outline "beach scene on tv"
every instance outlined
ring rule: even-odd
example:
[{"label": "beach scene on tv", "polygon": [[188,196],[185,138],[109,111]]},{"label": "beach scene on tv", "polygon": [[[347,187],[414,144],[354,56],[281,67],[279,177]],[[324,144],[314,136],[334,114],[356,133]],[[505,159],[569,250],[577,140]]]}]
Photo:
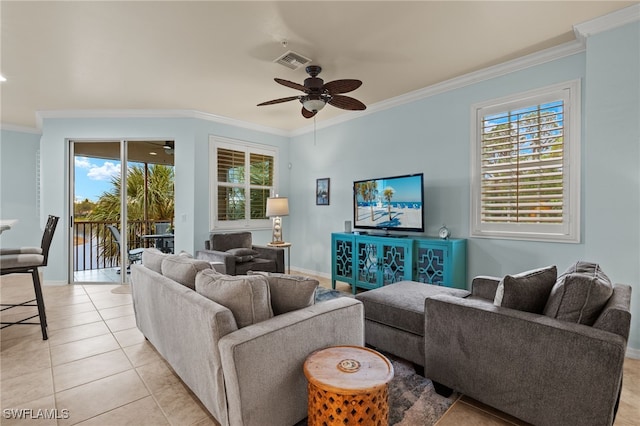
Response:
[{"label": "beach scene on tv", "polygon": [[358,227],[379,228],[418,229],[422,228],[423,209],[422,200],[422,175],[409,176],[354,182],[355,211],[354,226]]}]

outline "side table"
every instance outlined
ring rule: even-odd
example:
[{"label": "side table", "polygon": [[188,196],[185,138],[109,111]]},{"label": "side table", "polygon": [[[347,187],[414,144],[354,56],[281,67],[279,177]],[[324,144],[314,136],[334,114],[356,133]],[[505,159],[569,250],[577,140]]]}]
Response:
[{"label": "side table", "polygon": [[377,351],[365,347],[353,346],[335,346],[314,352],[304,362],[304,373],[308,380],[308,426],[331,424],[350,425],[388,425],[389,410],[388,405],[388,384],[394,375],[393,367],[389,360]]},{"label": "side table", "polygon": [[287,256],[288,274],[290,274],[290,248],[292,244],[293,243],[287,242],[283,242],[281,243],[268,243],[267,245],[268,247],[285,248],[287,249]]}]

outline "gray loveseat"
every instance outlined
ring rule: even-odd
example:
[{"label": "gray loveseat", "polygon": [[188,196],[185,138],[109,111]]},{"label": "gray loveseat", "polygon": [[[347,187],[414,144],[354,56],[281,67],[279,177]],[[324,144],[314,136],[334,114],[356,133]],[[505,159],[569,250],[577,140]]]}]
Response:
[{"label": "gray loveseat", "polygon": [[219,262],[224,264],[225,273],[229,275],[243,275],[250,271],[260,271],[284,273],[284,249],[280,248],[254,245],[252,242],[252,236],[251,232],[234,232],[232,233],[224,233],[210,234],[209,240],[205,241],[205,250],[198,251],[195,256],[199,259],[206,260],[210,262]]},{"label": "gray loveseat", "polygon": [[[539,302],[525,306],[503,286],[503,294],[496,298],[501,278],[477,277],[472,282],[472,295],[466,299],[446,295],[435,295],[425,299],[425,376],[440,384],[453,389],[527,422],[537,425],[612,425],[621,388],[623,365],[631,318],[630,309],[631,286],[625,285],[596,286],[607,278],[597,269],[589,271],[590,266],[580,262],[571,267],[546,289],[526,283],[519,290],[525,290],[527,300],[541,298]],[[517,309],[503,306],[506,299],[508,304],[519,305]],[[500,306],[496,306],[496,299],[502,299]],[[507,275],[502,284],[508,283]],[[600,299],[592,305],[592,299]]]},{"label": "gray loveseat", "polygon": [[[137,326],[145,336],[221,425],[246,425],[275,426],[292,425],[307,417],[307,384],[303,371],[303,364],[307,356],[316,350],[334,345],[364,345],[363,308],[362,303],[350,298],[338,298],[277,315],[243,327],[237,325],[247,320],[246,315],[255,315],[254,310],[245,311],[242,318],[229,308],[210,299],[211,283],[220,280],[227,284],[252,286],[272,277],[257,276],[233,277],[215,272],[207,262],[175,255],[163,255],[147,248],[143,254],[143,265],[132,265],[132,293]],[[274,314],[290,305],[291,290],[276,288],[271,292]],[[264,297],[265,293],[254,292],[255,297]],[[203,289],[201,294],[193,288]]]}]

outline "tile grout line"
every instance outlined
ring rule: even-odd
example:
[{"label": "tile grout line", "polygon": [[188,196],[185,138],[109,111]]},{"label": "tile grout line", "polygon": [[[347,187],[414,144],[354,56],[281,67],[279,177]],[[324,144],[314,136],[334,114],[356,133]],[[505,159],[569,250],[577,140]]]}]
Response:
[{"label": "tile grout line", "polygon": [[[98,311],[99,315],[100,315],[109,331],[118,344],[121,350],[131,365],[133,370],[147,391],[149,396],[153,399],[154,403],[160,411],[165,419],[168,425],[172,425],[172,424],[164,410],[159,403],[156,397],[149,387],[146,382],[140,374],[137,367],[133,365],[132,361],[129,357],[124,350],[124,348],[115,336],[112,331],[107,324],[99,310]],[[89,297],[93,304],[93,300],[89,294]]]}]

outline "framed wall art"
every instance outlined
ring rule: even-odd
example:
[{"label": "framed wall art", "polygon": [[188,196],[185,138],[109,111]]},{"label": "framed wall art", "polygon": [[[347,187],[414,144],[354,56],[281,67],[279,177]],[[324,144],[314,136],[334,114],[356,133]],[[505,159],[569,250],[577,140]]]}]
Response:
[{"label": "framed wall art", "polygon": [[330,178],[321,178],[316,180],[316,205],[330,205]]}]

